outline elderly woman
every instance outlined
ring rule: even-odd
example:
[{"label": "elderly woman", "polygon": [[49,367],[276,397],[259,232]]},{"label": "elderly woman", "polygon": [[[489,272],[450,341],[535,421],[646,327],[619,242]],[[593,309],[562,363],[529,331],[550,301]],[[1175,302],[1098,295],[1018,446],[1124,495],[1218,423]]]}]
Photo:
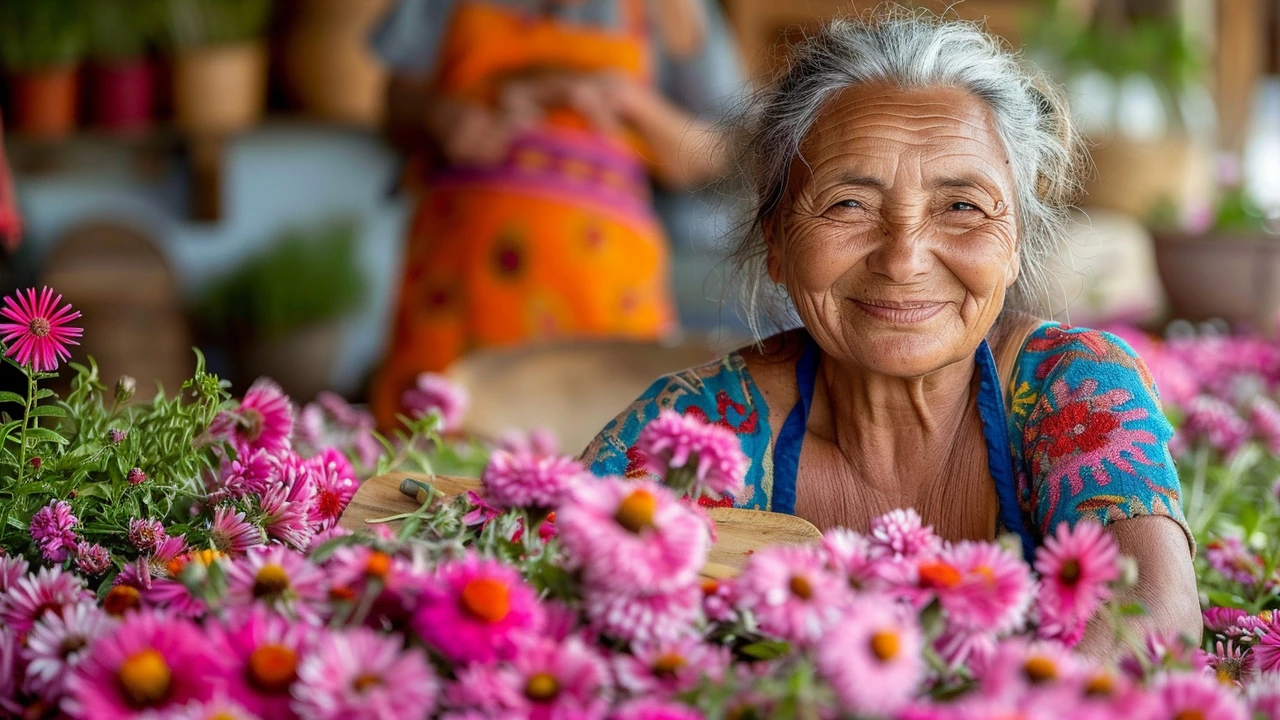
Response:
[{"label": "elderly woman", "polygon": [[[1134,594],[1150,611],[1143,622],[1160,631],[1201,632],[1192,560],[1193,546],[1180,506],[1178,477],[1167,446],[1171,433],[1146,366],[1122,340],[1108,333],[1043,321],[1034,316],[1047,292],[1044,264],[1064,238],[1082,160],[1065,103],[1056,91],[975,26],[895,11],[863,21],[837,20],[802,45],[779,83],[759,95],[744,127],[742,166],[752,189],[750,221],[734,252],[753,311],[771,295],[802,324],[709,364],[662,378],[600,434],[583,456],[597,474],[642,475],[642,460],[632,448],[641,427],[665,408],[697,415],[735,430],[750,461],[747,490],[736,506],[799,515],[823,529],[842,526],[866,532],[871,519],[895,508],[912,507],[947,540],[990,539],[1003,532],[1017,533],[1027,553],[1060,523],[1101,522],[1112,530],[1122,552],[1136,559],[1140,576]],[[1100,632],[1085,638],[1098,648]]]}]

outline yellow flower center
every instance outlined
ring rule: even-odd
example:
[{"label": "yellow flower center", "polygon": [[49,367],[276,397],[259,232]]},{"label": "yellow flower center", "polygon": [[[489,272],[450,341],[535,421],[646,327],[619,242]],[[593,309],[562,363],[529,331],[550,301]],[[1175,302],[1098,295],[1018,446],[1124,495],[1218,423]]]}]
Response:
[{"label": "yellow flower center", "polygon": [[1077,584],[1081,578],[1082,573],[1080,565],[1076,559],[1071,559],[1063,564],[1058,574],[1058,578],[1064,585],[1073,586]]},{"label": "yellow flower center", "polygon": [[556,677],[548,673],[538,673],[531,676],[527,681],[523,692],[527,698],[539,702],[548,701],[556,697],[561,689]]},{"label": "yellow flower center", "polygon": [[1057,679],[1058,673],[1057,667],[1052,659],[1038,655],[1027,658],[1023,666],[1024,675],[1031,684],[1043,684]]},{"label": "yellow flower center", "polygon": [[506,584],[496,579],[482,577],[468,581],[461,591],[460,602],[463,610],[475,618],[488,623],[497,623],[506,618],[510,611],[510,593]]},{"label": "yellow flower center", "polygon": [[1234,685],[1235,680],[1229,668],[1225,666],[1220,666],[1216,671],[1216,678],[1221,684],[1228,685]]},{"label": "yellow flower center", "polygon": [[355,690],[362,693],[374,688],[383,684],[382,678],[376,675],[369,673],[359,675],[354,681],[353,686]]},{"label": "yellow flower center", "polygon": [[624,528],[634,534],[638,534],[645,530],[653,527],[657,506],[657,498],[647,490],[639,489],[633,491],[620,503],[615,515],[615,521]]},{"label": "yellow flower center", "polygon": [[249,657],[247,672],[249,683],[261,690],[271,693],[284,693],[296,678],[297,654],[289,648],[278,644],[263,644],[254,650]]},{"label": "yellow flower center", "polygon": [[889,662],[899,655],[901,643],[898,634],[891,630],[879,630],[872,635],[870,641],[870,648],[874,656],[881,662]]},{"label": "yellow flower center", "polygon": [[208,720],[242,720],[241,718],[225,711],[219,711],[208,717]]},{"label": "yellow flower center", "polygon": [[995,574],[991,567],[984,565],[978,565],[977,567],[973,568],[972,573],[984,579],[988,587],[993,587],[996,583],[996,579]]},{"label": "yellow flower center", "polygon": [[119,617],[129,610],[136,608],[140,605],[140,593],[136,588],[126,585],[117,585],[108,592],[103,601],[103,608],[110,615]]},{"label": "yellow flower center", "polygon": [[807,578],[799,575],[793,575],[790,579],[788,585],[792,594],[800,599],[807,600],[811,599],[813,595],[813,588]]},{"label": "yellow flower center", "polygon": [[371,553],[366,563],[365,575],[372,578],[384,579],[389,573],[391,565],[391,557],[383,552],[376,552]]},{"label": "yellow flower center", "polygon": [[31,334],[37,337],[45,337],[51,332],[51,325],[47,319],[42,317],[35,317],[30,320],[29,325],[29,330]]},{"label": "yellow flower center", "polygon": [[276,597],[282,594],[290,588],[290,582],[287,574],[283,567],[277,564],[267,564],[262,566],[255,577],[252,591],[255,598]]},{"label": "yellow flower center", "polygon": [[669,652],[658,657],[652,664],[652,671],[659,676],[671,676],[687,665],[687,660],[680,654],[673,652]]},{"label": "yellow flower center", "polygon": [[1108,697],[1112,695],[1115,689],[1113,677],[1106,673],[1099,673],[1092,676],[1085,685],[1085,694],[1089,696],[1098,697]]},{"label": "yellow flower center", "polygon": [[135,707],[145,707],[159,703],[168,695],[171,682],[171,671],[162,655],[156,650],[149,648],[127,657],[116,673],[120,687],[124,694]]}]

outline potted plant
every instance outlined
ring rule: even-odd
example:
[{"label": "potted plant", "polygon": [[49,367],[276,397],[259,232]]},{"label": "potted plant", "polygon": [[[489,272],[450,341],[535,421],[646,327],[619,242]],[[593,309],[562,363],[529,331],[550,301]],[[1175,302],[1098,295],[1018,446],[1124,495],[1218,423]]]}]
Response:
[{"label": "potted plant", "polygon": [[292,102],[311,115],[338,123],[375,128],[381,120],[387,71],[369,49],[368,37],[372,28],[391,4],[390,0],[297,0],[283,26],[285,30],[280,57],[283,84]]},{"label": "potted plant", "polygon": [[172,78],[175,121],[181,130],[193,135],[220,136],[240,131],[257,123],[263,114],[266,98],[268,56],[264,37],[272,12],[272,0],[166,0],[169,39],[174,48]]},{"label": "potted plant", "polygon": [[147,129],[153,118],[155,74],[153,65],[148,55],[148,47],[159,26],[161,5],[155,0],[94,0],[86,5],[90,35],[91,75],[90,110],[95,123],[106,130],[129,133]]},{"label": "potted plant", "polygon": [[342,321],[362,302],[368,287],[356,256],[358,230],[354,223],[343,221],[312,229],[289,230],[229,275],[217,280],[204,294],[201,314],[208,328],[230,347],[237,383],[248,383],[261,376],[273,377],[291,395],[305,400],[331,385],[331,371],[342,340]]},{"label": "potted plant", "polygon": [[4,0],[0,5],[0,60],[8,75],[12,113],[8,120],[11,130],[18,134],[41,139],[57,139],[70,133],[75,128],[78,95],[77,70],[85,49],[86,34],[79,0]]}]

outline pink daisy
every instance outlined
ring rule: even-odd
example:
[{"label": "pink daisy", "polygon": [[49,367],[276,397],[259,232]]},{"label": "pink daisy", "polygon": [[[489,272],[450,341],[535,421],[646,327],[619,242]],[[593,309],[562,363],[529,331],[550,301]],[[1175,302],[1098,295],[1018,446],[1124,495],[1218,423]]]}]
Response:
[{"label": "pink daisy", "polygon": [[315,530],[310,520],[312,509],[315,502],[317,486],[313,469],[297,456],[291,453],[280,462],[280,484],[271,488],[259,498],[260,506],[266,516],[265,529],[267,534],[299,550],[304,550],[309,547]]},{"label": "pink daisy", "polygon": [[823,557],[813,548],[805,546],[779,546],[761,549],[752,555],[735,585],[739,606],[753,613],[762,632],[789,641],[807,644],[817,641],[839,619],[841,608],[852,597],[845,582],[827,569]]},{"label": "pink daisy", "polygon": [[[203,702],[193,702],[186,705],[183,709],[164,714],[164,720],[269,720],[265,718],[261,718],[228,698],[216,696],[211,700]],[[291,714],[283,717],[295,717]]]},{"label": "pink daisy", "polygon": [[1253,676],[1253,667],[1257,656],[1249,652],[1247,647],[1239,646],[1229,639],[1225,644],[1221,641],[1217,641],[1212,652],[1207,652],[1197,649],[1197,655],[1200,659],[1205,673],[1215,678],[1221,683],[1241,687],[1244,680]]},{"label": "pink daisy", "polygon": [[1100,525],[1092,522],[1080,522],[1074,529],[1064,523],[1059,525],[1053,535],[1048,536],[1036,551],[1035,568],[1042,580],[1038,603],[1042,616],[1088,618],[1111,593],[1109,584],[1118,579],[1120,574],[1118,549],[1114,537]]},{"label": "pink daisy", "polygon": [[308,519],[312,527],[318,532],[334,526],[359,488],[349,461],[339,452],[329,447],[310,460],[305,461],[310,467],[315,486],[315,496],[310,508]]},{"label": "pink daisy", "polygon": [[1019,697],[1031,690],[1046,692],[1054,688],[1072,686],[1079,679],[1084,669],[1083,660],[1059,644],[1015,638],[1006,640],[999,644],[987,663],[977,669],[982,692],[989,697]]},{"label": "pink daisy", "polygon": [[42,507],[34,513],[29,522],[29,532],[32,539],[40,549],[41,555],[46,561],[53,563],[63,563],[79,542],[73,528],[79,521],[72,513],[70,505],[64,501],[51,501],[49,505]]},{"label": "pink daisy", "polygon": [[24,708],[16,701],[19,693],[19,673],[21,666],[21,658],[19,657],[20,641],[17,633],[0,623],[0,713],[10,717],[21,717]]},{"label": "pink daisy", "polygon": [[699,584],[692,584],[684,588],[671,590],[665,593],[637,594],[587,586],[583,593],[583,611],[594,632],[630,643],[669,640],[696,633],[695,625],[700,619],[703,594]]},{"label": "pink daisy", "polygon": [[1250,423],[1253,429],[1254,436],[1261,440],[1273,456],[1280,456],[1280,408],[1271,400],[1263,396],[1255,397],[1250,408]]},{"label": "pink daisy", "polygon": [[18,634],[27,633],[37,621],[50,614],[59,616],[64,609],[93,599],[92,594],[85,590],[82,579],[69,572],[65,572],[59,567],[43,567],[36,574],[23,577],[0,598],[0,622]]},{"label": "pink daisy", "polygon": [[250,495],[260,495],[280,482],[280,460],[273,454],[265,450],[255,450],[246,454],[238,455],[234,460],[224,459],[219,470],[219,474],[210,487],[209,498],[210,502],[217,502],[225,499],[238,500]]},{"label": "pink daisy", "polygon": [[397,635],[385,635],[370,629],[355,628],[322,637],[314,650],[300,665],[294,695],[293,710],[303,717],[319,720],[341,719],[416,720],[430,716],[436,706],[439,683],[419,648],[404,649],[402,639]]},{"label": "pink daisy", "polygon": [[1028,566],[1016,555],[995,543],[962,541],[943,550],[941,558],[959,571],[961,579],[955,586],[938,592],[938,598],[947,615],[947,622],[962,632],[988,632],[1006,634],[1020,627],[1024,623],[1033,593],[1033,583]]},{"label": "pink daisy", "polygon": [[1259,720],[1280,720],[1280,676],[1273,674],[1267,674],[1258,678],[1247,687],[1246,695],[1253,717]]},{"label": "pink daisy", "polygon": [[535,428],[526,432],[514,429],[507,430],[500,434],[497,444],[497,449],[516,454],[524,452],[539,456],[551,456],[559,454],[559,444],[554,432],[547,428]]},{"label": "pink daisy", "polygon": [[504,677],[516,683],[515,687],[529,703],[528,720],[549,720],[562,717],[591,717],[601,714],[605,705],[608,679],[607,669],[602,660],[580,638],[572,637],[560,642],[533,636],[525,636],[512,663],[515,673]]},{"label": "pink daisy", "polygon": [[822,552],[829,566],[833,571],[845,576],[851,588],[859,590],[875,589],[883,585],[879,568],[885,562],[879,555],[885,551],[879,546],[873,546],[867,538],[859,533],[845,528],[834,528],[823,533]]},{"label": "pink daisy", "polygon": [[614,674],[620,687],[636,696],[652,695],[669,696],[693,690],[704,678],[719,683],[730,666],[731,656],[729,648],[708,644],[700,638],[686,636],[681,639],[639,643],[633,646],[630,654],[618,653],[613,659]]},{"label": "pink daisy", "polygon": [[261,377],[250,387],[235,410],[220,414],[215,420],[209,431],[216,436],[227,439],[232,445],[239,457],[260,449],[278,456],[284,455],[290,450],[294,421],[294,410],[288,397],[274,381]]},{"label": "pink daisy", "polygon": [[263,530],[245,519],[245,513],[237,511],[234,506],[221,505],[216,508],[208,530],[209,539],[214,548],[221,552],[233,555],[244,554],[249,548],[263,544],[265,539]]},{"label": "pink daisy", "polygon": [[127,538],[131,545],[143,553],[153,553],[168,536],[160,520],[136,518],[130,521]]},{"label": "pink daisy", "polygon": [[437,431],[443,433],[451,432],[459,429],[469,404],[469,395],[463,387],[454,384],[442,375],[431,373],[422,373],[417,377],[415,386],[404,392],[401,398],[401,405],[412,418],[423,418],[433,413],[438,417]]},{"label": "pink daisy", "polygon": [[1233,407],[1219,398],[1208,395],[1200,395],[1192,400],[1187,407],[1186,419],[1178,429],[1178,434],[1183,437],[1183,442],[1193,443],[1204,440],[1213,448],[1229,455],[1239,449],[1248,438],[1251,430],[1247,422],[1238,415]]},{"label": "pink daisy", "polygon": [[948,668],[953,671],[965,666],[972,668],[985,667],[996,651],[997,641],[993,634],[981,632],[965,632],[947,626],[933,642],[933,650]]},{"label": "pink daisy", "polygon": [[29,568],[29,562],[20,555],[9,555],[0,550],[0,596],[5,593],[16,584],[18,580],[27,575]]},{"label": "pink daisy", "polygon": [[413,630],[430,646],[450,661],[457,663],[484,662],[498,659],[511,660],[516,650],[515,639],[521,634],[539,632],[544,619],[535,591],[525,583],[516,569],[498,561],[469,555],[461,559],[441,564],[433,587],[427,587],[412,621]]},{"label": "pink daisy", "polygon": [[293,718],[290,708],[291,690],[298,676],[298,666],[309,649],[309,628],[256,607],[232,621],[223,633],[224,644],[227,649],[229,696],[244,708],[265,720]]},{"label": "pink daisy", "polygon": [[125,720],[145,711],[178,711],[190,702],[209,700],[224,676],[223,653],[193,623],[150,612],[139,612],[127,616],[110,632],[92,644],[68,681],[69,696],[64,706],[71,715],[99,720]]},{"label": "pink daisy", "polygon": [[493,453],[488,464],[482,474],[486,498],[496,507],[505,509],[515,507],[548,510],[555,508],[560,504],[569,490],[583,481],[586,470],[581,464],[567,457],[536,455],[526,452],[514,453],[498,450]]},{"label": "pink daisy", "polygon": [[280,545],[251,548],[244,556],[234,559],[226,569],[227,589],[224,600],[228,605],[246,607],[257,602],[284,614],[306,621],[318,619],[318,609],[327,598],[327,581],[323,571],[300,554]]},{"label": "pink daisy", "polygon": [[1263,563],[1261,558],[1246,547],[1239,538],[1232,537],[1214,539],[1205,548],[1205,559],[1211,568],[1229,580],[1251,587],[1257,583],[1263,574]]},{"label": "pink daisy", "polygon": [[605,478],[600,481],[580,484],[570,492],[568,499],[557,511],[556,524],[560,540],[573,567],[582,567],[587,582],[599,586],[609,586],[620,591],[661,592],[690,585],[705,562],[711,541],[708,525],[690,506],[678,499],[669,488],[652,481],[629,482],[618,478]]},{"label": "pink daisy", "polygon": [[673,410],[664,410],[641,430],[634,448],[645,458],[647,467],[682,494],[698,497],[705,491],[716,497],[737,496],[745,489],[745,478],[749,463],[734,432],[728,428],[706,423],[691,415],[682,415]]},{"label": "pink daisy", "polygon": [[1240,620],[1248,616],[1247,612],[1243,609],[1214,606],[1205,610],[1202,615],[1205,630],[1222,634],[1227,634],[1231,628],[1236,627]]},{"label": "pink daisy", "polygon": [[448,707],[461,711],[475,713],[483,718],[528,717],[529,703],[525,696],[516,671],[507,664],[478,663],[459,667],[455,673],[455,681],[447,686],[443,693],[443,701]]},{"label": "pink daisy", "polygon": [[1211,676],[1192,674],[1170,674],[1157,677],[1152,689],[1164,704],[1160,716],[1172,718],[1200,718],[1204,720],[1247,720],[1248,714],[1245,705],[1231,688],[1220,683]]},{"label": "pink daisy", "polygon": [[699,711],[689,706],[673,702],[654,699],[641,699],[628,702],[620,706],[609,716],[609,720],[702,720],[706,717]]},{"label": "pink daisy", "polygon": [[68,346],[80,344],[75,340],[83,334],[82,328],[71,327],[68,323],[80,317],[80,312],[72,310],[70,304],[59,307],[63,296],[57,295],[48,287],[43,287],[38,297],[34,288],[18,292],[5,298],[0,314],[12,322],[0,323],[1,340],[6,346],[5,355],[36,372],[51,372],[57,369],[60,361],[71,359]]},{"label": "pink daisy", "polygon": [[1252,650],[1252,656],[1259,672],[1266,673],[1275,673],[1280,672],[1280,633],[1273,630],[1262,635]]},{"label": "pink daisy", "polygon": [[75,556],[75,563],[78,570],[85,575],[90,577],[102,574],[112,566],[110,552],[100,544],[81,541],[76,545]]},{"label": "pink daisy", "polygon": [[932,527],[924,526],[921,517],[913,508],[894,510],[873,520],[871,526],[870,539],[873,544],[887,551],[897,558],[912,559],[931,556],[941,548],[941,540],[933,531]]},{"label": "pink daisy", "polygon": [[26,636],[22,655],[26,664],[26,689],[52,704],[56,704],[63,696],[69,674],[87,654],[90,644],[114,627],[114,621],[91,602],[83,602],[64,609],[61,614],[47,613],[37,622]]},{"label": "pink daisy", "polygon": [[890,598],[862,596],[849,605],[843,617],[825,633],[817,648],[817,668],[833,687],[845,711],[859,715],[888,715],[905,706],[914,695],[925,674],[921,632],[914,618],[908,618]]}]

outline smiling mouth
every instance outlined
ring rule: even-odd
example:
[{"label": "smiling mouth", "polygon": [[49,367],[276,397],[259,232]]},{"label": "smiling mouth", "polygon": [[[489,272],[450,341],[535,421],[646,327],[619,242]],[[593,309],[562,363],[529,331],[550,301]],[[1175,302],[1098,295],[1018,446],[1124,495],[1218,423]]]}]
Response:
[{"label": "smiling mouth", "polygon": [[895,324],[913,324],[923,322],[935,316],[945,307],[946,303],[940,302],[918,301],[909,301],[905,302],[882,300],[861,300],[849,299],[863,312],[873,318]]}]

